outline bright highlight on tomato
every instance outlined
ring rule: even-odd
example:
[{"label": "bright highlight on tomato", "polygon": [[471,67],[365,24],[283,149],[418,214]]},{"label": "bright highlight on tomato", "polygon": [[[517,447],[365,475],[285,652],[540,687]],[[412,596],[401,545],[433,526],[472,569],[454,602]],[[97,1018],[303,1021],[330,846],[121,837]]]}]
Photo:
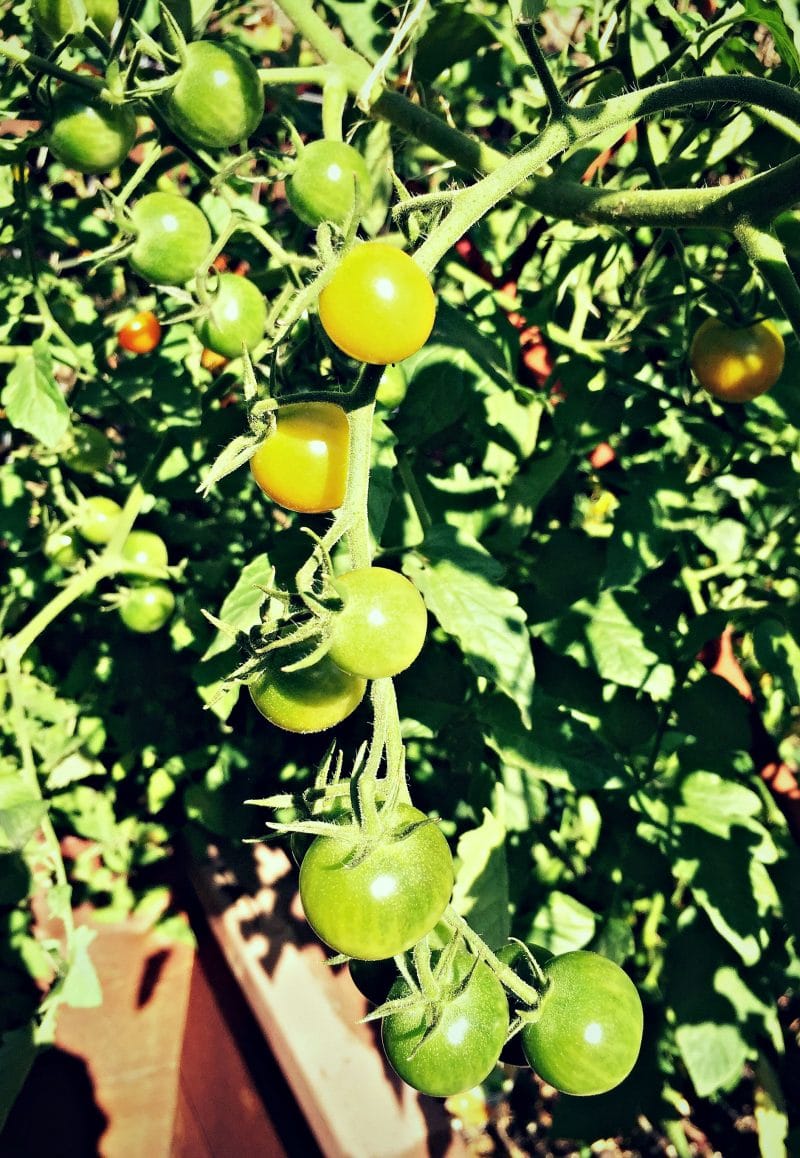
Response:
[{"label": "bright highlight on tomato", "polygon": [[376,679],[393,676],[406,669],[416,659],[424,644],[427,627],[427,613],[422,597],[412,583],[402,575],[386,568],[372,567],[355,570],[336,577],[333,584],[345,603],[333,620],[329,653],[331,659],[344,670],[369,679]]},{"label": "bright highlight on tomato", "polygon": [[161,326],[153,311],[139,311],[117,331],[117,339],[120,347],[134,354],[146,354],[152,352],[159,344],[161,337]]},{"label": "bright highlight on tomato", "polygon": [[286,197],[295,214],[304,222],[314,228],[326,220],[342,226],[354,209],[357,199],[363,200],[369,187],[369,176],[364,159],[354,147],[341,141],[317,140],[306,145],[300,154],[286,186]]},{"label": "bright highlight on tomato", "polygon": [[296,661],[300,655],[292,648],[282,648],[268,655],[264,668],[249,687],[250,696],[259,712],[272,724],[292,733],[314,733],[335,727],[354,711],[364,697],[367,681],[340,670],[326,655],[309,667],[287,672],[282,667]]},{"label": "bright highlight on tomato", "polygon": [[349,454],[349,426],[346,412],[335,403],[311,402],[285,405],[277,411],[275,429],[256,451],[250,461],[251,471],[259,487],[272,500],[287,509],[303,513],[322,513],[331,511],[341,506],[345,499]]},{"label": "bright highlight on tomato", "polygon": [[768,320],[761,320],[749,326],[732,328],[718,318],[707,318],[696,331],[690,349],[690,361],[692,369],[700,384],[713,396],[721,401],[742,403],[752,400],[769,390],[777,381],[783,369],[785,352],[783,339],[774,324]]},{"label": "bright highlight on tomato", "polygon": [[58,91],[54,101],[53,119],[48,136],[48,144],[53,155],[66,166],[84,174],[101,174],[117,168],[131,151],[136,135],[136,118],[130,106],[109,104],[92,95],[87,96],[76,88],[66,85]]},{"label": "bright highlight on tomato", "polygon": [[174,611],[175,599],[170,589],[163,584],[150,584],[131,589],[119,607],[119,614],[126,627],[137,633],[152,633],[163,627]]},{"label": "bright highlight on tomato", "polygon": [[575,951],[552,958],[542,966],[550,984],[542,999],[538,1020],[525,1026],[521,1032],[523,1049],[529,1065],[548,1083],[563,1092],[576,1095],[592,1095],[604,1093],[618,1085],[631,1071],[639,1054],[643,1029],[643,1013],[638,991],[626,973],[609,959],[593,952]]},{"label": "bright highlight on tomato", "polygon": [[164,570],[168,564],[168,552],[164,540],[158,535],[152,532],[140,530],[134,530],[129,533],[122,546],[121,553],[125,560],[138,566]]},{"label": "bright highlight on tomato", "polygon": [[319,314],[322,325],[332,342],[351,357],[366,363],[383,365],[405,359],[422,347],[430,335],[434,323],[436,308],[435,295],[425,274],[408,254],[384,242],[368,241],[356,246],[342,260],[319,299]]},{"label": "bright highlight on tomato", "polygon": [[256,67],[250,59],[237,49],[221,42],[195,41],[186,46],[184,59],[177,82],[167,98],[166,109],[168,120],[179,136],[190,145],[214,150],[229,147],[245,141],[257,127],[263,115],[265,102],[264,91]]},{"label": "bright highlight on tomato", "polygon": [[[382,1020],[382,1044],[388,1060],[400,1077],[418,1091],[434,1097],[447,1097],[470,1089],[484,1080],[496,1065],[509,1028],[509,1009],[503,986],[488,966],[465,952],[456,955],[449,975],[444,978],[445,995],[439,1010],[439,1020],[429,1025],[429,1010],[424,1007],[394,1013]],[[390,991],[389,1000],[405,997],[411,992],[405,980],[399,979]]]},{"label": "bright highlight on tomato", "polygon": [[177,194],[161,192],[145,194],[130,210],[135,239],[128,261],[134,270],[153,284],[183,285],[194,276],[211,247],[211,230],[206,217],[196,205]]},{"label": "bright highlight on tomato", "polygon": [[94,545],[104,545],[109,542],[113,534],[115,526],[122,509],[118,503],[105,496],[92,496],[85,501],[79,513],[77,520],[77,528],[82,537]]},{"label": "bright highlight on tomato", "polygon": [[405,951],[433,929],[450,900],[454,879],[453,860],[445,838],[437,826],[420,811],[407,804],[396,805],[386,833],[364,856],[353,859],[359,848],[359,834],[344,829],[340,835],[318,836],[302,860],[300,872],[300,893],[305,915],[318,937],[336,951],[365,960],[381,960]]},{"label": "bright highlight on tomato", "polygon": [[218,284],[209,313],[197,323],[197,335],[206,348],[228,359],[242,356],[243,344],[249,350],[256,346],[263,338],[267,317],[267,307],[265,299],[258,287],[250,279],[231,273],[222,273],[219,277]]}]

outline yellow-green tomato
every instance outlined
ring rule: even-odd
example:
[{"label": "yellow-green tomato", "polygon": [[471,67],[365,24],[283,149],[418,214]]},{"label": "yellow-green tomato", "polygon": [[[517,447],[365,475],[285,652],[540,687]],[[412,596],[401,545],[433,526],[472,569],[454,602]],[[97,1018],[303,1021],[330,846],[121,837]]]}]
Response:
[{"label": "yellow-green tomato", "polygon": [[263,668],[248,689],[258,711],[271,723],[287,731],[300,734],[319,732],[336,726],[352,713],[362,700],[366,689],[366,680],[341,670],[326,654],[311,666],[292,671],[284,671],[283,667],[300,658],[295,648],[289,646],[270,653]]},{"label": "yellow-green tomato", "polygon": [[[68,34],[82,31],[82,18],[78,13],[80,5],[69,0],[33,0],[31,8],[32,17],[37,26],[42,29],[51,40],[58,41]],[[110,35],[113,27],[119,15],[119,0],[82,0],[86,17],[92,21],[107,39]]]},{"label": "yellow-green tomato", "polygon": [[206,348],[229,359],[240,357],[245,346],[249,351],[258,344],[263,337],[267,319],[267,307],[265,298],[255,283],[245,277],[230,273],[224,273],[219,276],[218,285],[207,314],[201,318],[197,325],[198,337]]},{"label": "yellow-green tomato", "polygon": [[371,680],[393,676],[406,669],[418,656],[424,643],[427,627],[427,612],[421,595],[409,580],[397,572],[382,567],[370,567],[351,571],[337,577],[333,583],[344,604],[333,620],[329,653],[331,659],[345,671]]}]

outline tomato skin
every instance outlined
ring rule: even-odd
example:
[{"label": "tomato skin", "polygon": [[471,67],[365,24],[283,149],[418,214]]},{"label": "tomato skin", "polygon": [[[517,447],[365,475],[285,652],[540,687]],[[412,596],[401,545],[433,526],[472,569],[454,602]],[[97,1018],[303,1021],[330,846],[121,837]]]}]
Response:
[{"label": "tomato skin", "polygon": [[289,510],[305,513],[325,513],[340,507],[344,501],[346,491],[349,455],[349,424],[345,410],[333,403],[292,403],[277,410],[275,429],[254,453],[250,461],[250,469],[259,487],[270,499]]},{"label": "tomato skin", "polygon": [[198,207],[178,194],[159,192],[145,194],[131,209],[131,221],[136,236],[129,258],[130,266],[150,283],[168,285],[183,285],[194,276],[211,247],[211,230],[206,217]]},{"label": "tomato skin", "polygon": [[45,555],[54,563],[61,568],[67,569],[75,565],[80,560],[80,549],[76,536],[70,531],[55,531],[48,536],[44,546]]},{"label": "tomato skin", "polygon": [[354,147],[341,141],[317,140],[306,145],[298,157],[296,165],[286,185],[287,201],[298,218],[309,226],[316,227],[325,220],[341,226],[353,211],[357,201],[362,202],[369,190],[369,176],[364,159]]},{"label": "tomato skin", "polygon": [[301,734],[323,731],[339,724],[359,706],[366,689],[366,681],[341,671],[326,655],[311,666],[290,672],[282,671],[282,666],[295,662],[299,657],[292,647],[279,649],[269,655],[264,668],[249,688],[251,699],[258,710],[269,722],[286,731]]},{"label": "tomato skin", "polygon": [[129,533],[122,546],[121,551],[122,556],[125,560],[138,566],[164,570],[168,565],[168,552],[164,540],[158,535],[152,532],[140,530],[134,530]]},{"label": "tomato skin", "polygon": [[92,496],[86,500],[78,516],[77,528],[82,537],[94,545],[104,545],[109,542],[113,534],[117,521],[122,509],[118,503],[105,496]]},{"label": "tomato skin", "polygon": [[382,365],[403,360],[421,348],[430,336],[436,313],[435,295],[425,274],[408,254],[384,242],[368,241],[354,247],[344,258],[319,296],[319,315],[323,328],[333,343],[351,357],[366,363]]},{"label": "tomato skin", "polygon": [[200,40],[186,45],[186,55],[176,84],[167,97],[166,114],[170,125],[188,145],[215,150],[230,147],[246,140],[258,126],[263,115],[265,103],[264,92],[256,67],[244,53],[223,43]]},{"label": "tomato skin", "polygon": [[523,1049],[529,1064],[548,1084],[565,1093],[584,1096],[604,1093],[618,1085],[631,1071],[638,1057],[643,1032],[643,1011],[638,991],[626,973],[611,960],[595,953],[579,950],[556,956],[544,964],[544,972],[550,983],[543,996],[538,1020],[523,1027],[521,1032]]},{"label": "tomato skin", "polygon": [[[69,33],[76,31],[73,10],[68,0],[33,0],[31,11],[34,22],[55,42],[60,40]],[[119,7],[118,0],[84,0],[87,17],[92,20],[106,38],[110,37],[113,26],[119,15]]]},{"label": "tomato skin", "polygon": [[71,469],[79,473],[90,474],[106,469],[111,461],[113,450],[110,440],[101,430],[80,422],[72,428],[70,443],[61,455],[62,461]]},{"label": "tomato skin", "polygon": [[[509,1028],[509,1009],[503,986],[490,968],[484,962],[477,962],[466,952],[455,956],[446,982],[451,986],[464,985],[460,992],[444,1001],[439,1022],[429,1029],[425,1008],[401,1011],[390,1015],[382,1020],[382,1044],[389,1063],[405,1082],[424,1094],[436,1097],[447,1097],[475,1087],[487,1077],[497,1062]],[[407,996],[410,991],[406,980],[400,979],[390,990],[389,1000]]]},{"label": "tomato skin", "polygon": [[153,311],[139,311],[117,331],[118,344],[122,349],[135,354],[146,354],[151,352],[159,345],[161,338],[161,326]]},{"label": "tomato skin", "polygon": [[174,611],[175,599],[171,589],[163,584],[151,584],[131,589],[119,607],[119,613],[123,623],[133,632],[149,634],[158,630],[166,623]]},{"label": "tomato skin", "polygon": [[424,643],[427,629],[427,613],[423,599],[412,583],[399,573],[381,567],[367,567],[348,572],[335,578],[334,585],[345,605],[334,617],[328,656],[344,670],[371,680],[393,676],[406,669],[418,656]]},{"label": "tomato skin", "polygon": [[434,823],[428,822],[403,835],[410,824],[426,820],[425,814],[407,804],[396,805],[383,836],[357,863],[349,863],[358,845],[358,836],[343,830],[341,835],[317,836],[303,859],[300,870],[300,895],[306,918],[318,937],[336,951],[368,961],[384,959],[405,951],[433,929],[450,900],[454,879],[453,860],[445,837]]},{"label": "tomato skin", "polygon": [[67,167],[84,174],[101,174],[117,168],[127,156],[133,146],[136,135],[136,118],[129,105],[113,105],[65,85],[57,93],[53,103],[53,117],[48,136],[48,144],[53,155]]},{"label": "tomato skin", "polygon": [[741,403],[750,401],[768,391],[777,381],[783,369],[785,352],[783,338],[770,320],[762,320],[745,327],[732,328],[718,318],[707,318],[696,331],[690,349],[690,363],[696,378],[706,391],[721,401]]},{"label": "tomato skin", "polygon": [[223,273],[219,276],[217,289],[212,302],[210,313],[198,322],[196,332],[204,347],[227,359],[241,357],[243,344],[249,350],[256,346],[263,338],[267,317],[267,305],[262,293],[252,281],[242,276],[230,273]]}]

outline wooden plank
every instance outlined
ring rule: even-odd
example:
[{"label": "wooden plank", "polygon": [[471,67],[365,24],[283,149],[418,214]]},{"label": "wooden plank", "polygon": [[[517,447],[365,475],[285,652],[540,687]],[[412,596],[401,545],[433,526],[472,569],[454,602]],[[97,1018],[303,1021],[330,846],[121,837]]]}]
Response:
[{"label": "wooden plank", "polygon": [[210,925],[326,1158],[427,1158],[432,1151],[444,1158],[456,1158],[467,1153],[440,1101],[419,1096],[392,1073],[376,1043],[376,1027],[357,1023],[368,1007],[344,969],[334,970],[326,964],[326,955],[304,922],[296,893],[296,873],[282,850],[255,844],[244,851],[240,860],[223,859],[216,849],[210,849],[207,863],[191,867],[193,884],[207,912]]}]

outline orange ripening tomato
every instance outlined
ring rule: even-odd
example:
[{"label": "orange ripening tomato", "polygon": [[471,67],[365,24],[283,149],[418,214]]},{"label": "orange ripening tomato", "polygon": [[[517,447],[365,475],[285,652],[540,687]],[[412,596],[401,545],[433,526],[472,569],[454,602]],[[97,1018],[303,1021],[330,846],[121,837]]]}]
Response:
[{"label": "orange ripening tomato", "polygon": [[144,354],[152,352],[159,344],[161,337],[161,325],[153,312],[149,311],[141,311],[122,326],[117,334],[118,343],[123,349],[136,354]]},{"label": "orange ripening tomato", "polygon": [[718,318],[710,316],[700,325],[693,338],[690,350],[690,361],[693,372],[702,387],[719,401],[741,403],[750,401],[768,391],[777,381],[783,369],[785,352],[783,339],[774,324],[768,320],[758,321],[749,326],[731,327]]}]

